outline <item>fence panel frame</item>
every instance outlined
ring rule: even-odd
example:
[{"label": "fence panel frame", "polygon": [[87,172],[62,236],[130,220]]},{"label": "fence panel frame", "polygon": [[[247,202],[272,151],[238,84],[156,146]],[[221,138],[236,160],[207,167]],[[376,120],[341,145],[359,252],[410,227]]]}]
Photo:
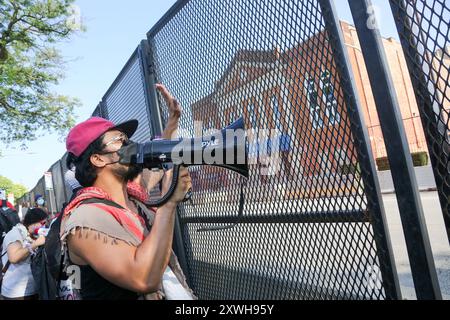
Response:
[{"label": "fence panel frame", "polygon": [[379,30],[376,25],[372,28],[367,27],[367,21],[374,21],[375,17],[370,15],[371,0],[349,0],[350,6],[366,64],[380,122],[391,167],[391,171],[396,192],[398,205],[402,222],[416,293],[418,299],[442,299],[432,253],[417,182],[398,102],[386,57]]},{"label": "fence panel frame", "polygon": [[[429,62],[424,62],[425,58],[418,52],[417,48],[424,39],[418,40],[419,36],[414,34],[414,23],[408,15],[405,10],[408,6],[404,0],[389,0],[390,5],[405,56],[413,87],[425,135],[430,158],[437,187],[448,239],[450,244],[450,185],[445,180],[445,173],[449,174],[450,136],[448,134],[448,128],[444,128],[442,124],[445,122],[437,118],[441,116],[440,110],[436,110],[435,108],[443,109],[443,105],[436,105],[435,101],[437,97],[431,98],[433,94],[429,92],[429,84],[427,80],[427,76],[421,66],[425,64],[429,65]],[[434,151],[435,146],[441,147],[440,153],[441,157],[438,157]],[[422,39],[424,30],[418,30]],[[431,79],[435,86],[437,85],[435,79]],[[433,68],[430,73],[437,72]],[[450,38],[446,38],[447,44]],[[447,153],[447,159],[443,156]],[[431,120],[436,118],[436,122]],[[442,131],[447,129],[447,133]],[[449,85],[447,81],[447,90]]]}]

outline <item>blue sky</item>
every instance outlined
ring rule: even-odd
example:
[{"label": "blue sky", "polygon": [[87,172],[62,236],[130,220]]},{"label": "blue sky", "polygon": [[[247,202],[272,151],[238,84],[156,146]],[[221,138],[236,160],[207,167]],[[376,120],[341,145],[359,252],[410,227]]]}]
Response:
[{"label": "blue sky", "polygon": [[[71,61],[68,65],[66,71],[66,77],[55,90],[59,93],[79,98],[83,106],[76,110],[77,119],[81,121],[88,118],[121,69],[141,40],[145,39],[146,33],[164,14],[173,4],[175,0],[130,0],[126,1],[96,0],[77,0],[76,5],[80,8],[84,23],[87,27],[87,32],[77,36],[71,41],[58,46],[64,56]],[[31,189],[43,175],[45,171],[65,153],[65,144],[58,140],[58,136],[47,134],[37,140],[28,144],[28,148],[25,152],[18,149],[7,148],[0,143],[0,149],[5,156],[0,159],[0,174]]]},{"label": "blue sky", "polygon": [[[84,23],[88,31],[76,37],[72,41],[58,45],[64,56],[71,61],[66,68],[66,77],[56,89],[58,93],[80,98],[82,107],[76,110],[77,120],[81,121],[88,118],[123,66],[140,41],[145,38],[146,33],[163,15],[173,4],[175,0],[130,0],[126,1],[96,0],[77,0],[76,5],[80,8]],[[0,149],[4,153],[4,157],[0,159],[0,174],[31,189],[43,175],[45,171],[65,153],[65,144],[55,135],[47,134],[37,140],[29,143],[26,151],[18,150],[18,145],[6,147],[0,143]],[[382,18],[381,31],[384,36],[396,36],[395,27],[389,13],[388,0],[375,0],[373,2]],[[345,20],[351,22],[351,15],[344,0],[335,0],[340,17]]]}]

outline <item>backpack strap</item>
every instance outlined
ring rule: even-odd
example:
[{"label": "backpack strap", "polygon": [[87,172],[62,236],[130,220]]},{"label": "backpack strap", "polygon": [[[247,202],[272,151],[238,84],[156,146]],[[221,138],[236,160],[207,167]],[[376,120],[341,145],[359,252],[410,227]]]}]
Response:
[{"label": "backpack strap", "polygon": [[59,291],[61,286],[60,285],[62,280],[62,276],[64,271],[64,265],[65,257],[66,253],[65,250],[62,250],[60,260],[60,265],[58,275],[57,285],[56,290],[56,295],[59,299]]},{"label": "backpack strap", "polygon": [[[8,260],[4,267],[2,268],[1,272],[2,276],[8,269],[10,265],[11,264],[9,260]],[[5,251],[1,256],[2,259],[7,253],[7,251]]]},{"label": "backpack strap", "polygon": [[125,208],[124,208],[115,202],[114,202],[110,200],[98,198],[91,198],[81,202],[80,205],[89,204],[95,204],[99,203],[104,204],[117,208],[125,210]]},{"label": "backpack strap", "polygon": [[[125,218],[123,221],[117,211],[130,211],[113,201],[101,198],[90,198],[80,202],[78,206],[80,205],[91,204],[107,212],[113,216],[117,221],[131,232],[138,238],[144,237],[142,231],[138,230],[137,226],[135,226],[134,222],[130,220],[130,218],[125,216]],[[137,208],[137,212],[134,213],[143,225],[148,226],[148,220],[147,216],[141,212],[138,205]]]},{"label": "backpack strap", "polygon": [[5,274],[7,271],[11,263],[9,260],[7,262],[1,271],[2,274]]}]

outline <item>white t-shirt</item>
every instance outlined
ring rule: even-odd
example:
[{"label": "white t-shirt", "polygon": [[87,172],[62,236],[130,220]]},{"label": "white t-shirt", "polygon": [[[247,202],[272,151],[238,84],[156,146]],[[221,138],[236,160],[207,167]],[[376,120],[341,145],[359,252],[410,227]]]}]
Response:
[{"label": "white t-shirt", "polygon": [[[31,270],[31,259],[30,255],[27,259],[17,264],[13,264],[11,263],[3,278],[1,292],[2,296],[9,298],[16,298],[33,295],[37,293],[36,291],[34,279]],[[19,224],[12,229],[6,235],[3,242],[2,254],[6,252],[8,245],[18,241],[23,245],[26,241],[25,233],[27,232],[23,225]],[[8,260],[6,253],[2,258],[3,266],[5,266]]]},{"label": "white t-shirt", "polygon": [[170,267],[167,267],[163,275],[162,282],[163,289],[166,296],[166,300],[193,300],[192,297],[186,289],[182,285],[177,278],[173,272]]}]

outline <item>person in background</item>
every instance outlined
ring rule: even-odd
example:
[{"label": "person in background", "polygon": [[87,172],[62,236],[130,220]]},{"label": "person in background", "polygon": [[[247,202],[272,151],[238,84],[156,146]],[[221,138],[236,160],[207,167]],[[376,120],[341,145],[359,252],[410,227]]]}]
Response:
[{"label": "person in background", "polygon": [[39,208],[29,209],[22,222],[13,227],[5,236],[2,247],[2,259],[4,276],[2,281],[1,294],[4,300],[30,300],[37,299],[35,284],[31,270],[31,257],[35,252],[36,249],[45,244],[45,236],[38,236],[38,230],[45,224],[47,216],[46,212]]},{"label": "person in background", "polygon": [[35,202],[36,208],[42,209],[43,211],[47,213],[47,221],[46,226],[48,227],[53,220],[54,220],[55,216],[51,211],[47,208],[45,199],[42,195],[38,194],[35,197]]},{"label": "person in background", "polygon": [[36,194],[35,199],[35,206],[36,208],[40,208],[44,210],[44,211],[48,211],[46,207],[45,206],[45,200],[43,196],[39,194]]},{"label": "person in background", "polygon": [[11,209],[15,210],[15,208],[11,202],[7,201],[6,191],[2,189],[0,189],[0,207],[7,207]]},{"label": "person in background", "polygon": [[71,192],[70,195],[71,195],[69,200],[68,201],[63,203],[61,211],[57,213],[51,221],[49,227],[57,220],[59,220],[61,214],[64,209],[76,196],[79,191],[83,189],[83,188],[76,179],[75,174],[75,166],[72,165],[71,166],[69,162],[68,166],[70,169],[65,172],[64,176],[64,180],[66,188]]},{"label": "person in background", "polygon": [[6,200],[6,193],[4,190],[0,190],[0,246],[3,242],[3,240],[7,232],[9,232],[14,226],[20,222],[20,218],[15,208],[10,202]]},{"label": "person in background", "polygon": [[83,188],[76,179],[75,174],[75,170],[76,170],[75,166],[68,164],[70,165],[67,166],[71,168],[65,173],[64,178],[66,187],[71,191],[71,199],[68,201],[70,202],[78,192],[79,191]]}]

